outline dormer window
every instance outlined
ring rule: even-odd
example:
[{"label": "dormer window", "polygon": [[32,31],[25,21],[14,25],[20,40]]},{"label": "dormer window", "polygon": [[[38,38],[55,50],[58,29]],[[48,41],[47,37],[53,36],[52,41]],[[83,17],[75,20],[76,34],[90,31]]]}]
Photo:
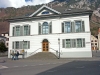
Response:
[{"label": "dormer window", "polygon": [[49,14],[49,11],[45,11],[41,13],[44,15]]}]

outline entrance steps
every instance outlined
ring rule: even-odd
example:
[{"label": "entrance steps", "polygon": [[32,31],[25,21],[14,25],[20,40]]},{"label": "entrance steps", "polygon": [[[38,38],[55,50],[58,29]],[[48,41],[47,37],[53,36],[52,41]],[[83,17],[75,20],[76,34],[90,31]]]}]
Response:
[{"label": "entrance steps", "polygon": [[57,56],[54,54],[50,52],[40,52],[36,53],[36,54],[31,56],[25,59],[57,59]]}]

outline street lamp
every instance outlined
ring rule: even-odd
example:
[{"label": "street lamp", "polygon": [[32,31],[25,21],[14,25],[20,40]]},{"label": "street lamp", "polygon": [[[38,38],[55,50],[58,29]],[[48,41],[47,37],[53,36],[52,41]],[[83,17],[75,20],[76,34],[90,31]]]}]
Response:
[{"label": "street lamp", "polygon": [[58,54],[59,53],[58,59],[60,59],[60,38],[58,38],[58,40],[59,50]]}]

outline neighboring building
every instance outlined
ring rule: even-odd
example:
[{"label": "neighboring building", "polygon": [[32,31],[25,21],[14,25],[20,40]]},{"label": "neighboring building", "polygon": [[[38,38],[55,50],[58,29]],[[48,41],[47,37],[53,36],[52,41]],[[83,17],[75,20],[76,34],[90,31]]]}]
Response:
[{"label": "neighboring building", "polygon": [[6,41],[5,44],[8,49],[9,45],[9,32],[5,32],[7,33],[3,33],[0,35],[6,37]]},{"label": "neighboring building", "polygon": [[94,50],[98,50],[98,40],[95,36],[91,35],[91,49]]},{"label": "neighboring building", "polygon": [[31,15],[29,17],[17,18],[13,19],[9,19],[10,23],[9,38],[9,52],[8,57],[10,57],[10,51],[13,50],[20,50],[24,49],[26,53],[27,50],[27,56],[25,57],[28,57],[35,54],[35,53],[42,52],[51,52],[55,54],[56,54],[57,51],[60,52],[60,57],[63,58],[75,58],[88,57],[92,57],[91,46],[91,36],[90,27],[89,18],[92,13],[92,11],[90,10],[84,10],[60,8],[51,8],[47,6],[44,5],[36,11]]},{"label": "neighboring building", "polygon": [[6,37],[2,36],[0,36],[0,44],[2,42],[6,44]]},{"label": "neighboring building", "polygon": [[100,51],[100,27],[98,30],[98,48]]}]

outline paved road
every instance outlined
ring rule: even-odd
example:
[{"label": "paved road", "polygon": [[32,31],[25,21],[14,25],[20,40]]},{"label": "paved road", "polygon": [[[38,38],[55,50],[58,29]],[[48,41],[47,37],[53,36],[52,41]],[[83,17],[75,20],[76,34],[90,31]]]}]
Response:
[{"label": "paved road", "polygon": [[88,58],[86,59],[64,59],[48,60],[29,60],[31,61],[27,60],[23,60],[13,61],[10,60],[4,63],[0,63],[0,75],[100,75],[100,59],[98,58]]},{"label": "paved road", "polygon": [[[100,62],[99,51],[97,55],[95,52],[94,52],[94,56],[93,58],[73,59],[57,59],[53,60],[55,59],[51,60],[21,60],[21,59],[17,61],[13,61],[10,59],[4,58],[0,58],[1,59],[6,61],[4,62],[0,62],[0,75],[100,75]],[[96,54],[96,57],[95,55]]]}]

